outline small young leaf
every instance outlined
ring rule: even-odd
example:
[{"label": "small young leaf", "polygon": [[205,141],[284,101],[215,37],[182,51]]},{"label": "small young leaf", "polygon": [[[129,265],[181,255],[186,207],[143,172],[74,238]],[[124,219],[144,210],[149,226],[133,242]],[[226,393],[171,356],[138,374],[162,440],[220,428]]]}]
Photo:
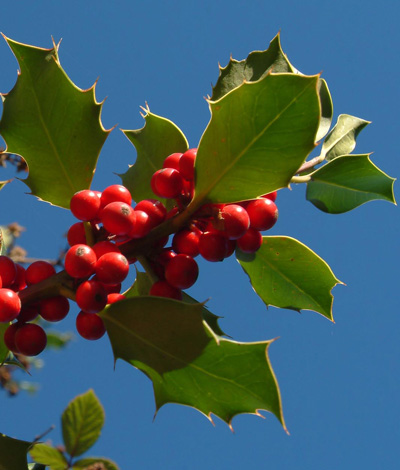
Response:
[{"label": "small young leaf", "polygon": [[369,201],[380,199],[386,200],[395,203],[393,191],[393,185],[395,180],[384,173],[371,162],[368,155],[350,155],[338,157],[323,166],[310,175],[312,179],[307,185],[306,198],[319,209],[325,212],[338,214],[349,211]]},{"label": "small young leaf", "polygon": [[47,341],[46,348],[56,349],[57,350],[62,349],[70,342],[73,337],[74,336],[70,333],[62,333],[58,331],[54,330],[50,331],[46,329]]},{"label": "small young leaf", "polygon": [[74,462],[74,464],[72,468],[72,470],[84,470],[88,468],[88,467],[92,465],[93,469],[95,464],[102,464],[105,470],[119,470],[119,468],[116,463],[108,459],[107,459],[100,457],[98,458],[94,457],[90,457],[92,458],[85,458]]},{"label": "small young leaf", "polygon": [[261,409],[272,412],[284,426],[279,389],[266,352],[271,341],[244,344],[219,338],[214,335],[203,319],[202,304],[191,304],[153,297],[137,297],[113,304],[101,314],[106,326],[115,358],[121,358],[144,372],[153,382],[157,410],[166,403],[176,403],[194,407],[211,419],[211,414],[218,416],[230,425],[232,418],[239,413],[257,413]]},{"label": "small young leaf", "polygon": [[62,414],[62,428],[64,443],[67,451],[71,456],[75,457],[80,455],[87,451],[98,439],[104,423],[104,411],[99,401],[93,391],[89,390],[88,392],[78,396],[72,400]]},{"label": "small young leaf", "polygon": [[332,160],[340,156],[348,154],[352,152],[356,145],[356,140],[358,135],[364,127],[371,123],[370,122],[350,115],[343,114],[339,116],[336,124],[326,137],[322,146],[321,155],[328,161]]},{"label": "small young leaf", "polygon": [[195,195],[191,207],[197,207],[207,202],[226,203],[251,199],[288,185],[292,176],[315,146],[315,137],[319,126],[320,114],[320,104],[317,90],[318,76],[309,77],[292,74],[269,74],[260,81],[243,84],[217,101],[209,103],[212,116],[200,142],[196,159],[196,178]]},{"label": "small young leaf", "polygon": [[188,143],[183,133],[174,123],[169,120],[151,113],[147,107],[145,117],[145,126],[138,130],[122,130],[126,136],[135,147],[137,152],[137,158],[135,164],[131,166],[127,172],[121,176],[123,184],[129,189],[134,200],[138,201],[149,198],[156,198],[151,189],[150,182],[152,176],[154,172],[162,168],[163,162],[166,157],[173,153],[184,152],[188,149]]},{"label": "small young leaf", "polygon": [[0,434],[0,470],[28,470],[27,461],[27,453],[32,443],[24,441],[11,438],[3,434]]},{"label": "small young leaf", "polygon": [[279,73],[291,73],[295,71],[282,50],[280,42],[280,36],[278,33],[270,43],[268,50],[262,51],[254,51],[250,53],[246,60],[238,61],[231,58],[227,66],[223,68],[220,67],[220,74],[216,84],[213,88],[211,100],[214,101],[218,100],[235,88],[241,85],[244,81],[251,82],[256,81],[264,77],[268,72]]},{"label": "small young leaf", "polygon": [[49,466],[51,470],[64,470],[68,467],[68,463],[62,453],[57,449],[46,444],[39,443],[34,445],[32,449],[29,452],[30,455],[35,462]]},{"label": "small young leaf", "polygon": [[0,132],[7,145],[7,152],[21,155],[26,161],[29,167],[29,177],[24,181],[30,188],[33,195],[54,205],[69,208],[70,199],[75,192],[90,187],[99,154],[109,132],[103,128],[100,118],[102,104],[96,103],[94,86],[84,91],[74,85],[61,67],[58,55],[58,46],[54,45],[53,49],[43,49],[27,45],[5,38],[21,67],[15,87],[7,94],[3,95],[3,114],[0,123]]},{"label": "small young leaf", "polygon": [[312,310],[319,313],[333,321],[332,312],[333,297],[330,290],[340,282],[333,274],[328,264],[306,246],[293,238],[280,236],[263,237],[262,247],[255,254],[248,254],[237,250],[236,255],[239,262],[247,274],[254,289],[267,306],[271,305],[276,307],[297,310]]}]

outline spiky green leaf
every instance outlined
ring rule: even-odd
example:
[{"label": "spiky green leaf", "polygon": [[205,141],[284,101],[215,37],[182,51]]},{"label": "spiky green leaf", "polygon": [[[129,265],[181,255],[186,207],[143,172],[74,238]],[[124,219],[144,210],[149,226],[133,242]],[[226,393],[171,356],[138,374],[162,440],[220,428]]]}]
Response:
[{"label": "spiky green leaf", "polygon": [[389,201],[395,203],[393,191],[393,187],[395,179],[388,176],[372,163],[368,155],[349,155],[336,158],[323,166],[311,175],[312,180],[307,185],[306,198],[322,211],[330,213],[343,213],[351,210],[369,201],[380,199]]},{"label": "spiky green leaf", "polygon": [[358,135],[370,122],[347,114],[343,114],[339,116],[336,124],[326,137],[322,146],[321,155],[328,161],[332,160],[340,156],[350,154],[354,149],[356,145],[356,140]]},{"label": "spiky green leaf", "polygon": [[33,446],[29,453],[33,460],[38,463],[43,464],[47,466],[52,470],[64,470],[69,467],[67,461],[61,452],[57,449],[46,444],[38,443]]},{"label": "spiky green leaf", "polygon": [[57,44],[50,49],[44,49],[27,45],[5,38],[21,67],[15,87],[7,94],[3,95],[3,114],[0,123],[0,133],[7,145],[7,152],[21,155],[27,162],[29,169],[28,178],[24,180],[31,190],[32,194],[43,200],[55,205],[68,208],[70,199],[75,192],[90,187],[99,154],[109,132],[103,128],[100,118],[102,104],[95,102],[95,86],[83,91],[73,84],[60,65]]},{"label": "spiky green leaf", "polygon": [[28,470],[27,461],[27,453],[32,443],[30,442],[14,439],[3,434],[0,434],[0,470]]},{"label": "spiky green leaf", "polygon": [[250,254],[237,250],[236,255],[239,262],[247,274],[254,289],[267,306],[271,305],[276,307],[297,310],[313,310],[332,320],[332,307],[333,297],[331,293],[332,288],[340,282],[334,275],[326,262],[305,245],[293,238],[280,236],[268,236],[263,238],[262,246],[256,253]]},{"label": "spiky green leaf", "polygon": [[154,297],[136,297],[113,304],[101,314],[106,326],[115,357],[123,359],[145,373],[153,382],[157,410],[166,403],[178,403],[196,408],[211,419],[211,414],[216,415],[229,424],[234,416],[240,413],[256,413],[261,409],[271,411],[284,426],[279,389],[266,352],[271,341],[255,343],[240,343],[216,337],[204,321],[201,304],[189,304],[173,300]]},{"label": "spiky green leaf", "polygon": [[245,83],[233,90],[218,101],[210,101],[211,119],[200,141],[196,161],[196,183],[194,200],[191,207],[198,207],[205,202],[226,203],[251,199],[288,185],[291,178],[315,146],[315,137],[319,126],[320,114],[320,106],[317,89],[318,76],[309,77],[292,74],[269,74],[257,82]]},{"label": "spiky green leaf", "polygon": [[164,159],[172,153],[181,152],[185,152],[188,148],[188,143],[182,131],[171,121],[167,119],[156,115],[152,113],[146,107],[144,116],[145,122],[145,126],[138,130],[123,130],[125,135],[135,147],[137,152],[137,158],[135,164],[131,166],[127,172],[121,176],[123,184],[129,189],[134,200],[138,201],[149,198],[154,198],[155,196],[151,189],[150,182],[152,175],[162,167]]},{"label": "spiky green leaf", "polygon": [[98,399],[92,390],[74,398],[69,404],[62,414],[62,430],[64,442],[67,452],[74,457],[81,455],[89,449],[98,439],[104,423],[104,411]]}]

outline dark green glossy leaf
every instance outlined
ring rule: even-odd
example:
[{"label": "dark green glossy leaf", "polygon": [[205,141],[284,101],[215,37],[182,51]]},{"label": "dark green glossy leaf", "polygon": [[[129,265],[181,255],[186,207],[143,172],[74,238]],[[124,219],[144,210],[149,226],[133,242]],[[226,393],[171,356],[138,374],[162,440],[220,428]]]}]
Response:
[{"label": "dark green glossy leaf", "polygon": [[393,191],[393,185],[395,180],[384,173],[371,162],[368,155],[350,155],[338,157],[321,167],[311,175],[312,180],[307,185],[306,198],[322,211],[335,214],[349,211],[369,201],[380,199],[386,200],[395,203]]},{"label": "dark green glossy leaf", "polygon": [[29,453],[32,458],[35,462],[49,466],[51,470],[64,470],[68,468],[68,464],[65,458],[61,452],[57,449],[46,444],[38,443],[33,446]]},{"label": "dark green glossy leaf", "polygon": [[0,123],[0,132],[7,145],[7,152],[21,155],[27,162],[29,169],[29,177],[24,181],[30,188],[33,195],[54,205],[69,208],[70,198],[76,191],[90,187],[99,154],[108,133],[102,126],[100,118],[102,104],[96,103],[94,86],[85,92],[74,85],[61,67],[58,55],[58,46],[54,45],[53,49],[43,49],[19,43],[6,38],[7,42],[18,61],[20,70],[16,84],[8,94],[3,95],[3,114]]},{"label": "dark green glossy leaf", "polygon": [[238,61],[231,58],[227,66],[223,68],[220,67],[218,80],[213,89],[211,100],[214,101],[218,100],[235,88],[243,84],[244,81],[251,82],[256,81],[262,78],[267,74],[271,72],[276,73],[290,73],[295,71],[282,50],[280,42],[280,36],[278,33],[270,43],[268,50],[262,51],[254,51],[250,53],[246,60]]},{"label": "dark green glossy leaf", "polygon": [[64,442],[67,452],[74,457],[81,455],[89,449],[97,441],[104,423],[104,411],[99,401],[93,391],[89,391],[74,398],[69,404],[62,414],[62,429]]},{"label": "dark green glossy leaf", "polygon": [[106,326],[115,357],[123,359],[142,371],[153,381],[157,410],[166,403],[178,403],[196,408],[211,419],[211,414],[216,415],[229,424],[234,416],[240,413],[257,413],[261,409],[271,411],[284,426],[279,389],[266,352],[271,341],[255,343],[240,343],[222,339],[214,335],[203,319],[202,304],[192,304],[154,297],[136,297],[113,304],[101,314]]},{"label": "dark green glossy leaf", "polygon": [[316,140],[318,141],[326,135],[330,128],[333,116],[333,104],[330,92],[327,84],[325,80],[320,78],[318,84],[318,88],[320,100],[321,108],[321,119],[319,128],[317,133]]},{"label": "dark green glossy leaf", "polygon": [[263,237],[262,247],[255,254],[248,254],[237,250],[236,255],[239,262],[247,274],[254,289],[267,306],[271,305],[276,307],[297,310],[313,310],[332,320],[332,307],[333,297],[331,293],[332,288],[340,282],[334,275],[326,262],[306,246],[293,238],[280,236]]},{"label": "dark green glossy leaf", "polygon": [[320,106],[317,90],[318,76],[308,77],[292,74],[269,74],[260,81],[243,84],[217,101],[209,103],[212,116],[199,145],[196,161],[196,189],[192,207],[197,207],[206,202],[221,202],[226,203],[251,199],[283,187],[288,186],[291,178],[315,146],[315,137],[319,126]]},{"label": "dark green glossy leaf", "polygon": [[135,147],[137,152],[137,158],[135,164],[129,168],[127,172],[121,176],[123,184],[130,190],[133,198],[136,202],[149,198],[156,198],[150,187],[151,178],[154,172],[162,168],[163,162],[166,157],[173,153],[180,152],[185,152],[188,148],[188,143],[183,133],[174,123],[169,120],[151,113],[147,107],[144,115],[145,125],[142,129],[136,130],[125,130],[123,131],[126,136]]},{"label": "dark green glossy leaf", "polygon": [[0,470],[28,470],[27,461],[27,453],[32,443],[24,441],[11,438],[3,434],[0,434]]},{"label": "dark green glossy leaf", "polygon": [[9,351],[4,342],[4,334],[9,325],[9,323],[0,323],[0,366],[3,364],[8,355]]},{"label": "dark green glossy leaf", "polygon": [[113,462],[111,460],[100,457],[98,458],[94,457],[90,457],[92,458],[86,458],[79,460],[75,462],[72,468],[72,470],[78,470],[85,469],[91,465],[98,464],[103,464],[104,468],[107,470],[119,470],[119,467]]},{"label": "dark green glossy leaf", "polygon": [[322,146],[321,155],[328,161],[335,159],[339,156],[346,155],[352,152],[356,145],[356,140],[358,135],[364,127],[371,123],[370,122],[347,114],[343,114],[339,116],[336,124],[326,137]]}]

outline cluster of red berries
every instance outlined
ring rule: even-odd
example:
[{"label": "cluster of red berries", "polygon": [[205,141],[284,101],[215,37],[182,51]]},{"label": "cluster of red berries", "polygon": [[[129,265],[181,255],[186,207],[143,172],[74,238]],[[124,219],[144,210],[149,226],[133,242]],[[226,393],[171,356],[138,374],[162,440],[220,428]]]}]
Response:
[{"label": "cluster of red berries", "polygon": [[[67,237],[70,247],[65,256],[65,271],[73,279],[75,292],[74,299],[80,309],[76,319],[76,327],[79,334],[86,339],[94,340],[104,336],[105,328],[99,312],[107,305],[126,298],[120,293],[122,283],[129,273],[129,264],[136,262],[135,258],[127,258],[122,247],[128,242],[146,237],[152,229],[184,210],[193,198],[194,190],[195,164],[197,149],[190,149],[184,153],[175,153],[164,159],[163,168],[155,172],[151,179],[151,189],[158,198],[174,199],[176,203],[170,212],[159,199],[145,199],[132,206],[132,197],[128,189],[121,185],[110,185],[103,191],[81,190],[71,198],[70,207],[72,214],[79,220],[68,229]],[[151,287],[149,294],[181,300],[183,290],[189,288],[196,282],[199,271],[197,263],[194,258],[198,255],[211,262],[221,261],[232,255],[237,247],[250,254],[260,248],[263,239],[260,232],[270,229],[277,220],[278,210],[275,204],[276,191],[255,200],[229,204],[207,204],[200,208],[181,229],[173,235],[171,247],[165,247],[169,239],[168,234],[157,240],[146,253],[147,260],[158,280]],[[37,355],[46,347],[46,334],[41,326],[30,322],[40,315],[44,319],[52,322],[62,320],[69,312],[69,300],[61,295],[22,306],[18,292],[55,274],[54,266],[44,261],[33,262],[26,270],[5,256],[0,256],[0,322],[12,322],[5,332],[4,340],[7,347],[13,352],[28,355]]]}]

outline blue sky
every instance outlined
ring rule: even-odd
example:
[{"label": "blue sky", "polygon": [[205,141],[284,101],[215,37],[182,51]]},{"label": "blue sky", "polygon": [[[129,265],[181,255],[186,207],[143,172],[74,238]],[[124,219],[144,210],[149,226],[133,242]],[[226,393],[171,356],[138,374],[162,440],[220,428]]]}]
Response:
[{"label": "blue sky", "polygon": [[[274,417],[267,414],[265,420],[246,414],[233,419],[234,434],[217,418],[214,427],[201,414],[189,408],[166,404],[153,422],[154,402],[151,384],[143,374],[119,360],[114,372],[111,348],[106,338],[94,343],[77,338],[63,353],[43,353],[44,368],[34,372],[31,380],[40,383],[40,390],[34,397],[23,393],[11,400],[3,392],[0,431],[17,438],[30,440],[53,424],[58,427],[48,437],[58,444],[61,439],[59,420],[62,411],[72,398],[92,387],[105,407],[106,425],[92,453],[114,459],[122,469],[201,469],[211,465],[223,468],[311,469],[398,468],[400,367],[399,322],[399,208],[381,201],[371,202],[345,215],[324,215],[305,200],[303,186],[280,192],[277,201],[281,216],[271,233],[293,236],[310,247],[330,264],[335,275],[347,285],[334,288],[334,325],[316,313],[266,309],[233,259],[220,264],[202,263],[199,281],[190,293],[199,300],[210,298],[210,310],[223,317],[222,328],[238,341],[256,341],[280,337],[270,348],[271,360],[281,388],[288,437]],[[134,149],[118,128],[135,129],[144,126],[139,107],[147,101],[153,112],[173,120],[185,133],[191,146],[196,146],[210,117],[205,97],[218,77],[218,63],[225,65],[231,56],[243,60],[252,50],[263,50],[280,30],[282,46],[292,63],[305,74],[321,73],[330,86],[336,117],[345,112],[373,122],[360,134],[356,153],[373,152],[372,160],[391,177],[398,177],[400,168],[396,143],[398,137],[399,9],[396,2],[305,2],[222,1],[116,2],[61,2],[20,0],[2,6],[0,30],[11,39],[43,47],[51,47],[51,36],[61,41],[60,58],[63,67],[77,86],[88,89],[97,78],[97,100],[107,98],[101,115],[106,128],[117,125],[104,146],[92,187],[99,190],[120,180],[115,173],[123,173],[136,157]],[[55,258],[66,243],[62,237],[74,218],[66,211],[37,201],[22,182],[15,181],[1,191],[1,225],[16,221],[28,229],[19,241],[32,257]],[[16,81],[17,64],[5,42],[0,43],[0,92],[8,92]],[[74,330],[73,313],[58,326],[65,331]],[[0,170],[0,180],[14,175],[12,170]]]}]

